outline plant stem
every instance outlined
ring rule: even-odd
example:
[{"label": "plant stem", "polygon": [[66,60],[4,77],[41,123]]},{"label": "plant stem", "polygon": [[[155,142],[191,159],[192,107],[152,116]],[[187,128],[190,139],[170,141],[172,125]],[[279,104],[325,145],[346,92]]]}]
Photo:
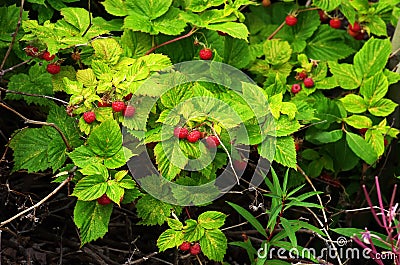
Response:
[{"label": "plant stem", "polygon": [[0,90],[5,92],[8,93],[23,95],[28,96],[39,97],[49,99],[60,102],[61,103],[64,105],[68,105],[68,102],[62,100],[57,98],[45,95],[34,94],[30,93],[23,92],[10,90],[0,87]]},{"label": "plant stem", "polygon": [[58,134],[59,133],[63,140],[65,144],[68,151],[72,151],[72,148],[69,143],[66,137],[62,131],[56,124],[52,123],[37,121],[29,119],[24,116],[12,108],[5,104],[1,102],[0,101],[0,106],[4,107],[23,119],[25,123],[40,125],[44,125],[52,127],[57,130]]},{"label": "plant stem", "polygon": [[180,40],[191,36],[197,29],[198,28],[194,27],[186,34],[173,39],[160,44],[153,47],[148,51],[144,54],[147,55],[148,55],[157,49],[161,47],[169,44]]},{"label": "plant stem", "polygon": [[[54,189],[54,190],[41,200],[39,202],[32,206],[19,213],[8,219],[0,223],[0,227],[1,227],[28,212],[35,209],[41,205],[45,202],[51,197],[55,194],[72,179],[69,177],[63,181],[63,182],[59,184],[59,186]],[[73,172],[64,171],[56,175],[56,177],[73,173]]]},{"label": "plant stem", "polygon": [[284,26],[286,23],[284,22],[286,21],[282,22],[280,26],[267,38],[267,40],[271,40]]},{"label": "plant stem", "polygon": [[[24,0],[21,0],[21,4],[20,9],[19,16],[15,32],[13,34],[12,40],[0,66],[0,73],[2,73],[2,70],[5,64],[7,59],[11,52],[13,46],[15,42],[21,24],[23,13]],[[2,76],[3,75],[0,75],[0,80]]]}]

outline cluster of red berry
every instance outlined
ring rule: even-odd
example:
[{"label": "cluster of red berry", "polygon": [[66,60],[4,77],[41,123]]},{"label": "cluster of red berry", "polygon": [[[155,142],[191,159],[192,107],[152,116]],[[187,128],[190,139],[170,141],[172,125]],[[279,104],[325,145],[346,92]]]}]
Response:
[{"label": "cluster of red berry", "polygon": [[[118,100],[111,103],[111,104],[107,102],[101,101],[103,102],[98,102],[98,107],[109,107],[111,106],[114,112],[121,112],[124,117],[127,118],[133,117],[136,111],[135,107],[131,105],[127,105],[124,101],[120,100]],[[88,125],[96,120],[96,115],[94,111],[88,111],[83,114],[83,118]],[[125,100],[130,100],[132,96],[132,94],[128,94],[130,95],[124,97]]]},{"label": "cluster of red berry", "polygon": [[[174,136],[180,139],[187,139],[189,142],[194,143],[198,141],[202,136],[203,135],[200,131],[196,130],[192,130],[190,133],[187,128],[177,127],[174,130]],[[210,148],[215,148],[219,146],[220,142],[218,137],[214,135],[211,135],[205,138],[207,147]]]},{"label": "cluster of red berry", "polygon": [[[360,22],[354,22],[354,24],[349,24],[347,30],[348,34],[357,40],[363,40],[365,36],[365,32],[362,28],[362,26],[358,23]],[[330,28],[331,27],[335,29],[339,29],[342,28],[342,19],[336,16],[329,19],[329,15],[324,12],[323,10],[318,10],[321,22],[325,22],[329,21]]]},{"label": "cluster of red berry", "polygon": [[[304,71],[302,72],[300,72],[296,77],[297,80],[303,80],[303,83],[306,88],[310,88],[314,87],[314,80],[310,77],[306,77],[308,76],[306,72]],[[296,94],[300,92],[302,88],[300,84],[296,83],[297,84],[293,84],[291,88],[291,92],[294,94]]]},{"label": "cluster of red berry", "polygon": [[201,251],[201,247],[200,244],[196,242],[197,243],[192,243],[185,241],[187,242],[183,242],[179,247],[180,250],[184,252],[189,251],[190,254],[196,256],[194,255],[198,255]]},{"label": "cluster of red berry", "polygon": [[[47,61],[51,61],[55,59],[55,55],[51,55],[48,51],[45,51],[39,52],[39,49],[37,47],[30,45],[29,45],[23,49],[28,56],[39,58]],[[57,74],[59,73],[61,69],[60,65],[56,62],[55,63],[51,63],[47,65],[46,70],[51,74]]]}]

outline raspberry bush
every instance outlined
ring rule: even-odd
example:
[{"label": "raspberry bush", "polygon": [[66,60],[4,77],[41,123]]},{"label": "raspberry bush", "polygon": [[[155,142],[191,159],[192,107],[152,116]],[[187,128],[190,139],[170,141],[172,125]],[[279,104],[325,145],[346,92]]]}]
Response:
[{"label": "raspberry bush", "polygon": [[[142,225],[163,227],[154,242],[160,252],[172,252],[194,261],[229,262],[229,249],[238,247],[247,253],[246,262],[250,264],[265,264],[267,258],[257,257],[257,249],[266,246],[266,250],[276,247],[302,249],[300,231],[309,231],[330,242],[332,234],[350,236],[352,231],[361,238],[361,232],[352,227],[342,227],[344,218],[332,223],[326,215],[346,206],[360,208],[360,181],[371,184],[374,176],[382,173],[392,148],[396,146],[399,129],[397,108],[398,104],[400,31],[398,25],[400,1],[292,1],[210,0],[202,1],[172,0],[98,1],[94,11],[84,1],[30,1],[24,4],[5,4],[0,7],[0,59],[1,107],[33,126],[14,128],[0,163],[12,155],[12,172],[43,173],[58,176],[53,181],[63,185],[70,184],[70,200],[74,200],[73,220],[80,233],[81,247],[104,237],[108,231],[113,209],[128,207]],[[337,188],[343,201],[333,205],[320,199],[325,184]],[[234,181],[233,196],[218,186],[218,176],[228,170]],[[9,106],[9,102],[18,102],[41,113],[42,121],[31,120],[29,111],[21,113]],[[256,232],[255,240],[244,233],[239,239],[228,231],[245,225]],[[199,187],[199,193],[188,197],[179,186]],[[198,62],[191,72],[183,72],[182,62]],[[192,80],[192,75],[206,71],[210,79]],[[253,175],[262,178],[258,187],[248,186]],[[293,208],[303,213],[311,222],[299,221]],[[254,81],[236,79],[236,71],[241,71]],[[150,164],[128,163],[146,155]],[[144,175],[137,178],[137,169],[154,167]],[[7,227],[12,222],[1,218],[0,227]],[[154,198],[147,187],[152,187],[161,197]],[[315,181],[324,183],[318,192],[314,185]],[[275,264],[290,264],[275,257]],[[319,262],[311,254],[307,261]],[[393,166],[392,173],[397,175],[399,168]],[[192,160],[199,161],[194,170]],[[156,172],[163,177],[157,182]],[[212,200],[226,193],[226,197]]]}]

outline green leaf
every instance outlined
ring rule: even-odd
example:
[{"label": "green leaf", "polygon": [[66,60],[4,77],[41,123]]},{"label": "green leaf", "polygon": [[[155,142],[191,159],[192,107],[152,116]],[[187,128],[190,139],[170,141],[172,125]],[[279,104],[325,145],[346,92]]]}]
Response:
[{"label": "green leaf", "polygon": [[68,7],[61,9],[61,14],[64,18],[65,21],[76,28],[81,32],[83,32],[88,28],[90,23],[88,11],[82,8]]},{"label": "green leaf", "polygon": [[250,61],[249,51],[248,44],[243,40],[241,40],[226,36],[225,39],[224,58],[224,62],[233,66],[234,67],[238,68],[242,68],[248,65]]},{"label": "green leaf", "polygon": [[365,99],[368,105],[370,105],[375,102],[379,101],[381,99],[387,94],[389,85],[386,76],[381,72],[380,72],[365,80],[365,81],[360,88],[360,93]]},{"label": "green leaf", "polygon": [[120,184],[115,180],[111,180],[107,181],[107,186],[106,195],[114,202],[119,205],[120,205],[120,202],[123,197],[124,193],[124,188],[120,186]]},{"label": "green leaf", "polygon": [[381,117],[385,117],[392,113],[396,108],[398,105],[398,104],[389,99],[383,98],[375,102],[373,102],[370,106],[369,104],[368,110],[372,115]]},{"label": "green leaf", "polygon": [[209,211],[202,213],[198,218],[198,224],[202,226],[203,228],[208,229],[212,229],[219,228],[224,224],[226,217],[226,215],[222,213],[215,211]]},{"label": "green leaf", "polygon": [[189,219],[185,221],[186,225],[184,228],[184,240],[187,241],[192,242],[197,241],[203,237],[206,230],[201,226],[194,220],[190,219]]},{"label": "green leaf", "polygon": [[389,39],[380,39],[370,38],[364,45],[356,54],[354,57],[354,67],[356,74],[364,79],[371,77],[383,70],[386,64],[388,59],[391,52],[391,44]]},{"label": "green leaf", "polygon": [[354,50],[343,42],[342,36],[343,33],[335,29],[330,28],[328,25],[321,25],[318,30],[314,33],[313,37],[308,41],[305,51],[306,55],[310,58],[312,58],[315,60],[329,61],[333,61],[344,58],[354,53]]},{"label": "green leaf", "polygon": [[367,163],[371,166],[378,158],[377,154],[370,143],[368,143],[365,139],[358,135],[353,133],[347,132],[346,135],[346,141],[350,148],[356,155],[362,159]]},{"label": "green leaf", "polygon": [[107,168],[104,165],[96,163],[95,164],[91,164],[79,170],[83,175],[97,175],[102,177],[104,182],[108,179],[109,175]]},{"label": "green leaf", "polygon": [[343,135],[343,131],[341,130],[326,131],[314,130],[308,130],[306,134],[306,140],[311,142],[315,144],[322,144],[335,142],[341,139]]},{"label": "green leaf", "polygon": [[177,166],[177,162],[170,162],[174,159],[179,159],[179,165],[187,165],[187,158],[180,156],[174,156],[174,152],[179,152],[179,146],[174,145],[173,141],[167,141],[162,144],[158,143],[154,149],[154,153],[156,157],[156,162],[158,166],[158,169],[164,178],[170,180],[174,179],[180,172],[181,168]]},{"label": "green leaf", "polygon": [[314,0],[313,3],[316,6],[320,8],[325,11],[331,11],[338,7],[341,4],[341,0]]},{"label": "green leaf", "polygon": [[134,15],[142,16],[149,20],[153,20],[161,16],[167,12],[172,3],[172,0],[154,0],[150,1],[146,0],[136,0],[134,1],[127,1],[126,5],[128,13]]},{"label": "green leaf", "polygon": [[206,25],[207,29],[224,32],[225,33],[234,38],[238,39],[247,40],[247,38],[249,34],[248,30],[245,24],[241,23],[233,22],[226,22],[222,23],[212,24]]},{"label": "green leaf", "polygon": [[371,17],[370,15],[370,19],[367,24],[366,22],[366,27],[370,32],[371,33],[377,36],[387,36],[387,29],[385,21],[378,15],[372,15]]},{"label": "green leaf", "polygon": [[143,56],[146,52],[152,48],[151,37],[149,34],[144,33],[140,32],[136,32],[128,29],[125,29],[121,37],[121,45],[125,55],[129,57],[136,57]]},{"label": "green leaf", "polygon": [[336,62],[329,62],[329,67],[331,72],[336,80],[337,84],[341,87],[345,89],[355,89],[359,87],[361,83],[361,77],[358,77],[355,72],[354,67],[352,64],[339,64]]},{"label": "green leaf", "polygon": [[316,160],[320,158],[320,156],[318,152],[311,149],[305,149],[305,150],[301,152],[301,156],[303,159],[310,160]]},{"label": "green leaf", "polygon": [[339,100],[343,103],[343,104],[346,110],[352,113],[362,113],[366,111],[367,110],[367,106],[363,98],[357,95],[353,94],[349,94]]},{"label": "green leaf", "polygon": [[284,166],[296,169],[296,154],[294,140],[292,136],[287,136],[285,137],[277,137],[276,140],[276,147],[274,160],[278,163]]},{"label": "green leaf", "polygon": [[[0,48],[8,48],[8,47],[12,40],[19,17],[20,7],[18,7],[14,4],[9,6],[1,6],[0,9]],[[23,10],[22,17],[22,21],[25,21],[28,17],[28,12]],[[20,39],[23,33],[23,32],[19,31],[16,40]],[[4,1],[4,5],[6,4]]]},{"label": "green leaf", "polygon": [[[47,73],[44,67],[40,67],[38,63],[29,68],[29,76],[23,73],[11,75],[8,85],[8,89],[19,92],[34,94],[51,96],[54,95],[52,84],[52,78],[51,74]],[[53,103],[51,100],[40,97],[27,96],[16,94],[11,93],[7,93],[5,98],[9,100],[18,100],[23,99],[29,104],[33,103],[44,106],[52,105]]]},{"label": "green leaf", "polygon": [[113,38],[100,38],[91,42],[93,49],[94,47],[95,53],[94,58],[99,59],[103,61],[112,65],[114,65],[118,62],[120,57],[122,54],[122,49],[117,41]]},{"label": "green leaf", "polygon": [[290,58],[292,53],[292,49],[287,41],[277,40],[278,39],[274,39],[270,40],[264,41],[263,50],[265,57],[265,61],[270,64],[275,65],[283,64],[284,63],[288,62]]},{"label": "green leaf", "polygon": [[81,201],[91,201],[96,199],[100,197],[104,194],[106,193],[107,187],[107,182],[105,181],[103,176],[99,175],[91,175],[81,179],[76,185],[72,194],[70,195],[75,196]]},{"label": "green leaf", "polygon": [[223,259],[226,252],[227,246],[227,241],[226,237],[221,231],[217,229],[212,229],[214,230],[206,230],[204,235],[199,241],[200,244],[202,249],[203,254],[211,260],[221,262]]},{"label": "green leaf", "polygon": [[68,155],[76,166],[83,168],[90,165],[98,163],[102,163],[103,159],[97,156],[91,149],[86,146],[81,146],[77,148],[72,152],[68,154]]},{"label": "green leaf", "polygon": [[294,120],[296,119],[290,120],[288,116],[284,115],[281,115],[279,119],[275,121],[275,133],[277,137],[286,136],[298,131],[301,127],[300,123],[296,120]]},{"label": "green leaf", "polygon": [[99,125],[99,126],[95,128],[89,136],[87,143],[90,147],[93,152],[100,156],[105,157],[110,157],[117,153],[121,149],[122,145],[122,134],[119,127],[118,123],[114,120],[107,120]]},{"label": "green leaf", "polygon": [[333,143],[326,145],[322,148],[323,152],[325,152],[329,154],[333,159],[333,164],[335,171],[347,171],[353,169],[357,164],[358,166],[359,159],[349,147],[344,137],[342,139],[334,143]]},{"label": "green leaf", "polygon": [[[53,123],[58,126],[58,128],[62,131],[71,147],[76,147],[80,146],[83,142],[80,138],[80,134],[74,118],[68,116],[63,106],[57,106],[53,105],[50,110],[47,120],[48,123]],[[58,138],[61,140],[60,134],[53,128],[49,127],[45,127],[49,136],[53,138]]]},{"label": "green leaf", "polygon": [[128,15],[128,13],[126,5],[126,1],[122,0],[106,0],[103,2],[100,3],[105,7],[105,10],[110,14],[116,16],[124,16]]},{"label": "green leaf", "polygon": [[280,219],[282,226],[286,233],[289,238],[290,242],[291,242],[293,247],[296,247],[297,245],[297,240],[295,232],[295,230],[293,230],[293,228],[290,222],[286,219],[282,217]]},{"label": "green leaf", "polygon": [[113,208],[112,204],[105,205],[101,205],[94,201],[87,202],[83,201],[78,201],[74,209],[74,221],[76,225],[80,231],[81,245],[88,243],[104,236],[108,231],[108,226]]},{"label": "green leaf", "polygon": [[201,12],[209,8],[214,6],[218,6],[224,3],[224,0],[193,0],[189,1],[186,2],[190,3],[186,5],[185,8],[186,9],[195,12]]},{"label": "green leaf", "polygon": [[159,237],[157,241],[157,245],[161,253],[162,252],[166,250],[166,249],[175,247],[180,245],[183,241],[183,234],[181,231],[177,231],[172,229],[168,229],[162,233]]},{"label": "green leaf", "polygon": [[371,119],[365,116],[359,115],[353,115],[351,116],[343,119],[349,125],[357,129],[365,128],[369,128],[372,126],[372,122]]},{"label": "green leaf", "polygon": [[249,212],[245,209],[240,206],[230,202],[227,202],[227,204],[228,204],[233,208],[244,218],[262,235],[266,238],[268,237],[264,228],[258,220]]},{"label": "green leaf", "polygon": [[168,204],[158,200],[150,195],[145,195],[139,199],[136,205],[138,216],[143,219],[138,223],[145,225],[157,225],[155,224],[161,225],[165,222],[170,215],[171,210],[173,210],[176,208],[172,205]]},{"label": "green leaf", "polygon": [[379,131],[375,130],[367,130],[366,134],[365,135],[365,140],[372,145],[373,148],[379,157],[380,156],[384,153],[385,148],[384,143],[384,136]]}]

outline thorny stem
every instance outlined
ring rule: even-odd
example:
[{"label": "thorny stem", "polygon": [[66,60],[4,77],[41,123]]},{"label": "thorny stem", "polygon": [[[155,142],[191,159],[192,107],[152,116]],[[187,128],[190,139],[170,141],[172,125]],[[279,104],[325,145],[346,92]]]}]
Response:
[{"label": "thorny stem", "polygon": [[45,95],[35,94],[23,92],[10,90],[0,87],[0,90],[5,92],[8,93],[23,95],[28,96],[39,97],[49,99],[60,102],[61,103],[64,105],[68,105],[68,102],[65,101],[57,98]]},{"label": "thorny stem", "polygon": [[44,125],[52,127],[57,130],[58,134],[59,133],[63,140],[65,144],[68,151],[72,151],[72,147],[70,145],[66,137],[59,127],[56,124],[52,123],[37,121],[29,119],[24,116],[12,108],[5,104],[1,102],[0,101],[0,106],[1,106],[9,110],[24,120],[25,123],[41,125]]},{"label": "thorny stem", "polygon": [[191,36],[192,35],[198,30],[196,29],[198,28],[194,27],[186,34],[170,40],[160,44],[153,47],[144,54],[147,55],[148,55],[157,49],[161,47],[169,44],[180,40]]},{"label": "thorny stem", "polygon": [[[24,0],[21,0],[21,4],[20,9],[19,16],[15,32],[13,34],[12,40],[11,42],[0,66],[0,72],[1,73],[4,66],[9,55],[10,55],[11,51],[16,39],[19,29],[20,28],[23,14]],[[0,76],[0,77],[2,76],[0,73]]]},{"label": "thorny stem", "polygon": [[74,169],[68,172],[69,171],[63,171],[56,175],[56,177],[69,174],[71,175],[58,185],[54,190],[41,200],[39,202],[32,206],[19,213],[8,219],[0,223],[0,227],[1,227],[28,212],[35,209],[41,205],[45,202],[55,194],[64,186],[71,180],[71,177],[76,169],[76,166]]}]

